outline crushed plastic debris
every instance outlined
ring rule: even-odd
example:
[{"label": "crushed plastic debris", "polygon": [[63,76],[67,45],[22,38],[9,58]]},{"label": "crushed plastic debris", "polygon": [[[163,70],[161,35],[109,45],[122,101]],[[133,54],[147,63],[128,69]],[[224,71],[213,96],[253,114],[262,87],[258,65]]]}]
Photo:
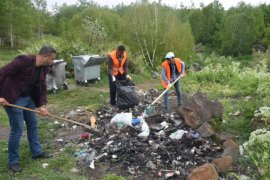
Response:
[{"label": "crushed plastic debris", "polygon": [[184,130],[179,129],[181,130],[178,130],[170,135],[169,137],[172,139],[176,139],[177,140],[182,139],[183,135],[189,132]]},{"label": "crushed plastic debris", "polygon": [[44,169],[48,167],[49,164],[47,163],[43,163],[42,166]]}]

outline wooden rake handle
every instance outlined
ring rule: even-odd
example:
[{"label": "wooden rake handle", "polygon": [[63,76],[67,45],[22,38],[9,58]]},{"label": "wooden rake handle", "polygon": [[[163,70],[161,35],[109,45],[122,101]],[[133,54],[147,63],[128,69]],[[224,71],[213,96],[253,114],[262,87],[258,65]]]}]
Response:
[{"label": "wooden rake handle", "polygon": [[155,104],[169,89],[182,77],[180,76],[178,76],[176,80],[175,78],[175,80],[172,84],[171,82],[171,86],[166,88],[166,90],[162,92],[163,93],[159,95],[149,106],[151,106]]},{"label": "wooden rake handle", "polygon": [[[88,129],[93,129],[92,127],[82,123],[78,122],[65,118],[60,117],[55,115],[50,114],[47,116],[51,117],[62,120],[62,121],[66,121],[72,123],[82,126]],[[17,108],[25,110],[34,112],[40,114],[41,114],[41,112],[36,110],[20,106],[19,106],[12,104],[8,104],[10,103],[6,104],[8,106]]]}]

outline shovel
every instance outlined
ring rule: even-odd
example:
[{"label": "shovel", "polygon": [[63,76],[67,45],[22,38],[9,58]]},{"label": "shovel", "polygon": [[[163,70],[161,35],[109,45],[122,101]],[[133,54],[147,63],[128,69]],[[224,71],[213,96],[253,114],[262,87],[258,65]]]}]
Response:
[{"label": "shovel", "polygon": [[154,112],[155,111],[155,107],[153,106],[167,91],[181,78],[180,74],[171,85],[169,88],[169,86],[161,93],[163,94],[161,94],[149,105],[147,107],[144,111],[144,115],[145,114],[148,116]]},{"label": "shovel", "polygon": [[[93,129],[92,127],[82,123],[78,122],[68,119],[60,117],[50,114],[47,116],[59,119],[63,121],[65,121],[78,125],[82,126],[88,129],[93,130]],[[39,111],[24,107],[15,105],[13,104],[9,104],[8,102],[7,106],[13,107],[25,110],[34,112],[40,114],[41,114]]]}]

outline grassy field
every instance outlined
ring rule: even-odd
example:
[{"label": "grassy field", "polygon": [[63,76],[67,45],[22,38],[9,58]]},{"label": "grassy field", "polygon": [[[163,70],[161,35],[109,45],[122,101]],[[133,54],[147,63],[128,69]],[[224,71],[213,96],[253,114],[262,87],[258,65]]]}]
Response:
[{"label": "grassy field", "polygon": [[[216,126],[217,130],[224,131],[237,135],[237,142],[241,144],[248,139],[249,135],[254,129],[250,123],[255,111],[260,107],[269,105],[270,101],[268,91],[269,84],[266,83],[261,89],[257,88],[262,85],[259,83],[260,78],[257,71],[243,68],[240,70],[233,65],[225,63],[224,66],[213,67],[200,72],[188,73],[187,77],[181,80],[181,85],[182,91],[185,97],[192,93],[199,92],[203,92],[207,94],[210,99],[219,101],[222,103],[224,110],[222,122],[217,122]],[[55,158],[49,160],[35,161],[31,160],[28,144],[25,138],[22,139],[20,152],[21,156],[20,163],[24,169],[23,173],[17,174],[13,174],[7,170],[7,140],[0,139],[0,179],[87,179],[83,172],[75,173],[70,170],[77,166],[73,155],[74,149],[68,149]],[[48,94],[48,108],[51,113],[59,116],[65,114],[78,107],[84,107],[88,110],[94,112],[102,105],[107,103],[109,95],[107,75],[103,72],[101,75],[101,82],[91,84],[87,87],[76,85],[73,78],[68,78],[69,90],[65,90],[59,91],[55,94]],[[47,143],[53,140],[53,136],[48,129],[58,129],[57,125],[49,124],[47,119],[40,118],[40,139],[46,150],[53,151],[49,146],[46,146]],[[153,80],[148,73],[137,75],[131,74],[136,85],[143,85],[143,87],[162,89],[159,79]],[[0,50],[0,67],[9,62],[18,52],[12,51]],[[2,108],[0,110],[0,126],[3,128],[9,128],[7,116]],[[212,57],[214,63],[224,63],[227,59],[216,57]],[[104,179],[122,179],[124,178],[109,174]],[[45,169],[41,167],[43,163],[49,163],[49,167]],[[238,111],[241,113],[237,116],[230,115]],[[250,58],[244,61],[245,65],[249,64]],[[246,162],[242,160],[241,164],[245,167]]]}]

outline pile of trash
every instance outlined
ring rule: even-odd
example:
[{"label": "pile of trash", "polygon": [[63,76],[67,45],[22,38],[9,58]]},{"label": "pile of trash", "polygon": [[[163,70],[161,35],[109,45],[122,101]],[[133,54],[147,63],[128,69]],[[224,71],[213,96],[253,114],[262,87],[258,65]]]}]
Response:
[{"label": "pile of trash", "polygon": [[[163,178],[167,179],[172,177],[176,177],[182,179],[186,179],[193,169],[197,167],[221,157],[223,150],[222,145],[216,143],[210,138],[203,137],[194,129],[186,124],[183,118],[179,114],[177,106],[172,107],[173,111],[169,113],[162,113],[161,102],[157,103],[155,109],[157,110],[152,114],[147,116],[142,113],[145,108],[161,93],[156,90],[142,91],[138,93],[141,100],[139,106],[124,112],[113,107],[109,106],[105,106],[96,113],[97,128],[102,133],[99,137],[87,132],[83,133],[80,140],[82,145],[74,154],[77,158],[80,165],[96,170],[96,165],[101,165],[106,167],[106,172],[110,171],[125,176],[131,176],[141,178]],[[176,101],[174,96],[171,96],[172,101]],[[115,172],[117,166],[120,172]]]}]

